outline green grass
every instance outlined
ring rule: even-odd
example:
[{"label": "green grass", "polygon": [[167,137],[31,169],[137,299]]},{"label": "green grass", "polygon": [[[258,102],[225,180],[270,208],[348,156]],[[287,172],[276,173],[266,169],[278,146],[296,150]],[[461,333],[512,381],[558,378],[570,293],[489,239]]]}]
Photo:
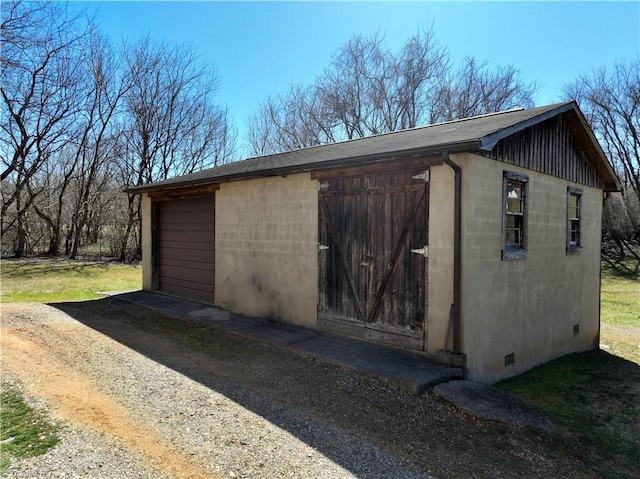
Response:
[{"label": "green grass", "polygon": [[142,272],[141,267],[110,263],[94,263],[67,261],[45,260],[32,261],[26,260],[3,260],[0,265],[2,280],[0,302],[42,302],[42,303],[91,300],[103,297],[99,292],[137,289],[141,288],[141,280]]},{"label": "green grass", "polygon": [[557,427],[550,437],[559,455],[574,458],[585,467],[585,475],[607,478],[640,478],[640,368],[640,280],[610,268],[605,268],[602,275],[601,344],[608,351],[598,350],[570,355],[542,365],[522,375],[500,383],[499,387],[517,394],[552,420]]},{"label": "green grass", "polygon": [[584,353],[575,354],[550,362],[522,375],[500,383],[499,387],[518,395],[548,417],[557,426],[551,437],[557,454],[574,458],[596,477],[611,478],[634,478],[640,474],[640,404],[640,365],[601,350],[596,350]]},{"label": "green grass", "polygon": [[618,325],[627,325],[640,327],[640,280],[625,275],[617,274],[613,269],[604,269],[602,274],[601,303],[601,320],[606,323]]},{"label": "green grass", "polygon": [[0,398],[0,473],[8,467],[12,458],[25,458],[43,454],[58,443],[59,439],[57,435],[58,427],[51,423],[44,414],[28,406],[19,390],[14,386],[3,383]]}]

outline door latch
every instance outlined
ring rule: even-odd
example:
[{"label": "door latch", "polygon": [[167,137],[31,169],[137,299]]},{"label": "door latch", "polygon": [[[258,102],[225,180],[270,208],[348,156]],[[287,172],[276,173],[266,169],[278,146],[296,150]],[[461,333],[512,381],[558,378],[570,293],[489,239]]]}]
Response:
[{"label": "door latch", "polygon": [[428,246],[426,245],[421,248],[415,249],[411,249],[411,252],[417,254],[423,255],[426,258],[428,258]]}]

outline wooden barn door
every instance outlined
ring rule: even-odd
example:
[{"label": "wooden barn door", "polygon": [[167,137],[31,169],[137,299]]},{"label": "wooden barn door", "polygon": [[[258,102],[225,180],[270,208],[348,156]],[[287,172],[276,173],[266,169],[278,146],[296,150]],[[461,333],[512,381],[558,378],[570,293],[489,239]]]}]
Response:
[{"label": "wooden barn door", "polygon": [[321,181],[319,195],[319,306],[318,319],[320,328],[423,351],[426,337],[426,306],[428,217],[428,171],[409,172],[332,178]]}]

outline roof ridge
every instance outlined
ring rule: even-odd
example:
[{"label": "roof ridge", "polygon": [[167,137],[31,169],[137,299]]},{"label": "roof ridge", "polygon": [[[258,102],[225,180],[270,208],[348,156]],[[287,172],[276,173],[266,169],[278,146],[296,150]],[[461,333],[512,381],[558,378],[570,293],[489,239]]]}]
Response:
[{"label": "roof ridge", "polygon": [[545,105],[531,108],[519,107],[462,118],[452,120],[448,120],[420,126],[376,134],[372,135],[338,141],[331,142],[284,151],[267,155],[250,157],[239,161],[246,161],[274,157],[294,151],[298,152],[311,150],[332,145],[337,145],[375,138],[411,131],[416,131],[444,125],[464,122],[472,120],[522,111],[526,111],[536,109],[553,109],[566,103],[570,103],[572,101],[566,101],[549,105]]}]

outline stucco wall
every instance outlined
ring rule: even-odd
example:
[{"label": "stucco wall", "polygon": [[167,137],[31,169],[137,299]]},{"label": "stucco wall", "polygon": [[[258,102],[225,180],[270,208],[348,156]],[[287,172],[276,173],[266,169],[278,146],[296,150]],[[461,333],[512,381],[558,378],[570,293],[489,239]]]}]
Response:
[{"label": "stucco wall", "polygon": [[273,317],[280,320],[315,328],[317,320],[317,251],[318,229],[317,182],[311,180],[309,174],[297,174],[286,177],[275,177],[224,183],[216,193],[216,276],[215,304],[222,308],[249,315]]},{"label": "stucco wall", "polygon": [[[462,347],[467,356],[467,371],[470,378],[491,382],[520,373],[546,360],[568,353],[592,348],[599,343],[599,303],[600,241],[602,202],[602,191],[573,183],[565,180],[512,166],[483,157],[470,155],[458,161],[463,168],[463,200]],[[501,260],[502,216],[502,179],[504,170],[528,175],[528,252],[525,260]],[[583,242],[582,254],[566,255],[566,197],[569,184],[583,189],[581,225]],[[514,354],[514,364],[505,367],[505,355]],[[579,333],[574,335],[574,325],[579,325]]]},{"label": "stucco wall", "polygon": [[[431,166],[430,173],[429,198],[429,241],[427,303],[427,351],[430,355],[434,355],[440,350],[452,350],[451,308],[453,300],[454,201],[454,171],[446,165]],[[457,161],[457,155],[451,155],[452,160]]]}]

